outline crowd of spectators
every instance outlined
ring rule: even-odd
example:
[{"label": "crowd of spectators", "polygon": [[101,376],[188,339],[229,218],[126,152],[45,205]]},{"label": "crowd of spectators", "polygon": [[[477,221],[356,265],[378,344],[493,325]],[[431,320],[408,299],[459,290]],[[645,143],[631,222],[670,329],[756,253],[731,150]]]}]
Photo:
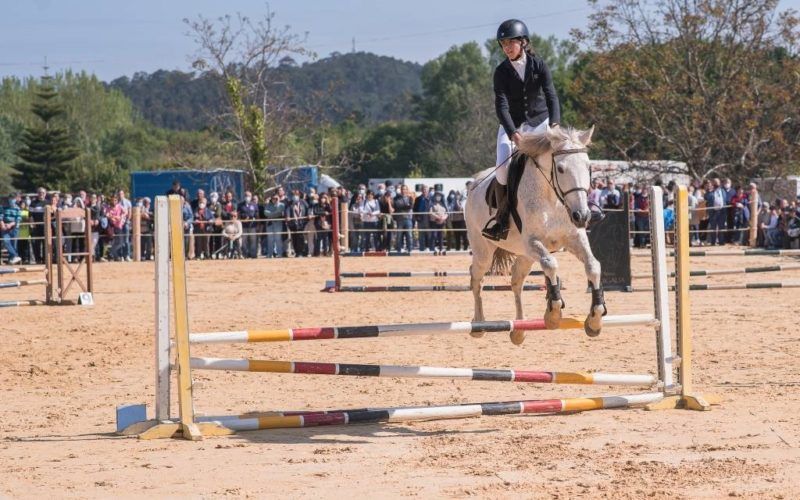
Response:
[{"label": "crowd of spectators", "polygon": [[[688,202],[690,213],[690,242],[692,246],[735,244],[749,246],[750,224],[757,224],[757,246],[770,249],[789,248],[800,237],[800,210],[797,199],[777,199],[773,202],[757,199],[758,212],[753,218],[751,212],[751,193],[756,192],[756,184],[734,186],[731,179],[713,178],[693,181],[688,187]],[[649,245],[650,215],[649,187],[641,183],[627,183],[618,188],[613,179],[606,182],[594,179],[588,196],[590,204],[604,210],[621,209],[626,196],[631,210],[631,226],[634,246],[640,248]],[[670,232],[674,230],[675,218],[674,208],[677,185],[673,180],[664,185],[659,181],[654,184],[663,187],[664,220],[668,244],[672,240]]]},{"label": "crowd of spectators", "polygon": [[[396,185],[388,181],[371,190],[361,183],[352,193],[342,186],[320,193],[315,189],[286,191],[281,187],[266,191],[262,198],[248,191],[239,201],[231,191],[206,193],[202,188],[190,196],[177,182],[165,193],[181,195],[187,257],[200,259],[301,257],[331,254],[332,200],[347,201],[348,247],[352,251],[466,250],[468,245],[463,211],[468,190],[450,190],[446,195],[440,187]],[[0,210],[0,231],[8,263],[43,263],[45,208],[88,207],[92,214],[91,231],[95,258],[99,260],[130,261],[132,257],[132,217],[136,206],[141,222],[141,257],[149,260],[153,254],[153,205],[149,197],[131,201],[122,190],[108,196],[98,193],[62,194],[39,188],[33,196],[10,195]],[[758,228],[758,245],[767,248],[787,248],[800,237],[800,214],[796,200],[757,201],[758,213],[753,216],[749,197],[755,185],[733,187],[731,179],[712,178],[689,185],[691,244],[698,245],[749,244],[749,225],[756,224]],[[604,210],[621,210],[627,198],[631,212],[631,225],[634,247],[645,247],[649,242],[649,188],[639,183],[616,184],[613,180],[594,179],[588,197],[591,206]],[[82,252],[84,224],[67,220],[64,227],[66,251]],[[677,184],[670,182],[664,187],[665,227],[669,233],[674,228],[674,198]]]},{"label": "crowd of spectators", "polygon": [[397,186],[388,181],[377,185],[375,193],[362,184],[345,199],[349,200],[348,218],[349,234],[349,248],[356,252],[382,250],[404,252],[415,250],[468,250],[464,212],[467,190],[450,190],[446,197],[440,187],[432,189],[425,185],[418,185],[419,192],[404,184]]}]

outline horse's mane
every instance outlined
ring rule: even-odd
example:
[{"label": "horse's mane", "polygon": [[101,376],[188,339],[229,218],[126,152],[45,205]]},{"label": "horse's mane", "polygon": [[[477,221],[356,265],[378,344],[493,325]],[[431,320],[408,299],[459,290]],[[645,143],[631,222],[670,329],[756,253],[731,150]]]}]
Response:
[{"label": "horse's mane", "polygon": [[584,143],[581,137],[586,131],[576,129],[572,127],[556,127],[543,132],[522,134],[522,139],[519,145],[519,150],[529,156],[534,157],[560,149],[564,145],[570,143],[585,146],[590,146]]},{"label": "horse's mane", "polygon": [[[582,136],[583,134],[590,136],[587,131],[576,129],[572,127],[556,127],[543,132],[531,133],[526,133],[522,134],[522,139],[519,146],[519,150],[529,156],[534,157],[560,149],[566,144],[572,143],[589,147],[590,141],[584,144]],[[470,192],[483,182],[483,180],[493,174],[497,167],[495,166],[481,171],[475,174],[473,182],[470,188]]]}]

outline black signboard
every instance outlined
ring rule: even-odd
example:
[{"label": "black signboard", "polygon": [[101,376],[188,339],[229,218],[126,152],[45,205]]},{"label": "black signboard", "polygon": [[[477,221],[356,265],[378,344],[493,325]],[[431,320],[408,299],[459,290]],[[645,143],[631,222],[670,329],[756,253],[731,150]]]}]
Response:
[{"label": "black signboard", "polygon": [[624,210],[607,211],[603,220],[593,225],[588,233],[591,249],[595,257],[600,263],[602,268],[601,279],[604,290],[632,291],[631,282],[631,258],[629,232],[629,214],[628,197],[623,195]]}]

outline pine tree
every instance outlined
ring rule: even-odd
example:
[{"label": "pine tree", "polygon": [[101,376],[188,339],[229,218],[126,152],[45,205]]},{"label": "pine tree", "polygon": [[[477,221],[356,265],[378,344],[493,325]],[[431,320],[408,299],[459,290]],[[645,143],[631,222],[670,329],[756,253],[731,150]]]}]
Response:
[{"label": "pine tree", "polygon": [[24,191],[33,191],[41,185],[50,189],[67,190],[72,162],[80,155],[66,128],[57,123],[57,119],[65,115],[64,107],[60,102],[51,77],[44,76],[40,87],[36,93],[37,100],[31,105],[31,111],[41,120],[41,124],[26,128],[22,138],[23,146],[15,153],[22,160],[13,166],[16,172],[12,175],[15,187]]}]

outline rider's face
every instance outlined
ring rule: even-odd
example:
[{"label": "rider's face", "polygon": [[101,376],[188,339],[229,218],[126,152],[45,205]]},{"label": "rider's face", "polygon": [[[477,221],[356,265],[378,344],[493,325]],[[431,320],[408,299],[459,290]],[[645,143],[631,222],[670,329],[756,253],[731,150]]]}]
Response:
[{"label": "rider's face", "polygon": [[500,42],[503,50],[505,54],[509,59],[514,60],[518,58],[521,54],[522,48],[522,39],[505,39]]}]

